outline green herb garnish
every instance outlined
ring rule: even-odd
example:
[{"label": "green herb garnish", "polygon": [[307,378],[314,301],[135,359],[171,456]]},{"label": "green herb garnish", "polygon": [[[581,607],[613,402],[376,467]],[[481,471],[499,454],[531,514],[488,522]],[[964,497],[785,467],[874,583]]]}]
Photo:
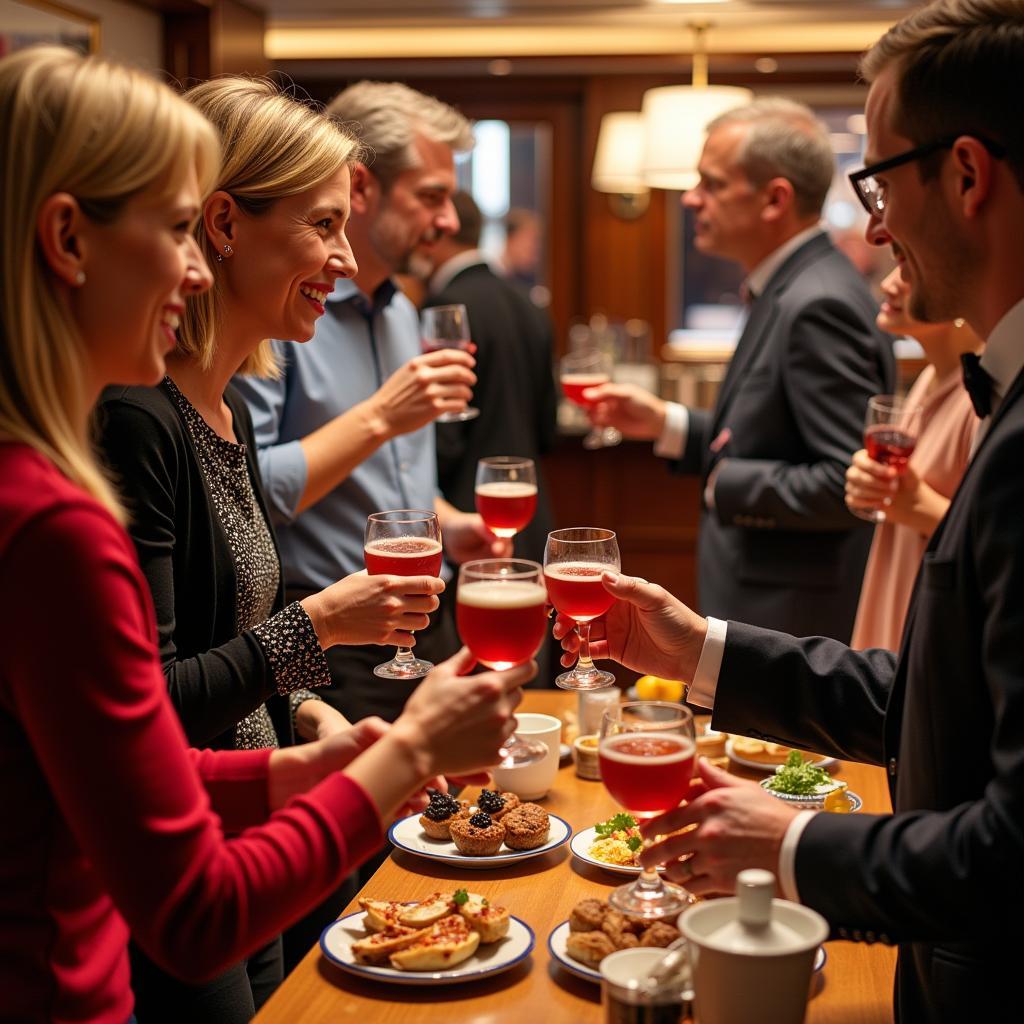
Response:
[{"label": "green herb garnish", "polygon": [[453,899],[454,903],[460,906],[465,904],[469,901],[469,896],[466,889],[462,888],[455,891],[453,895]]},{"label": "green herb garnish", "polygon": [[789,754],[785,764],[777,768],[775,773],[764,786],[774,791],[791,795],[812,795],[819,791],[819,787],[832,782],[831,777],[825,769],[815,766],[811,761],[805,761],[799,751],[793,749]]},{"label": "green herb garnish", "polygon": [[636,818],[627,813],[621,812],[606,821],[595,825],[595,833],[599,836],[608,836],[617,831],[624,831],[637,826]]},{"label": "green herb garnish", "polygon": [[640,848],[643,844],[641,839],[636,836],[631,836],[626,840],[626,844],[630,850],[634,852]]}]

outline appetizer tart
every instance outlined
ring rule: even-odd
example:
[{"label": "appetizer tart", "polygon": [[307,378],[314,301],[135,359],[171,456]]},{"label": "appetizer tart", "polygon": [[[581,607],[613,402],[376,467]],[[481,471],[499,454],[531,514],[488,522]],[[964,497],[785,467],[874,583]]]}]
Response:
[{"label": "appetizer tart", "polygon": [[465,801],[459,801],[447,794],[432,788],[428,789],[429,799],[428,806],[420,817],[419,822],[425,833],[431,838],[446,840],[450,839],[450,825],[453,820],[469,817],[469,804]]},{"label": "appetizer tart", "polygon": [[502,791],[482,789],[477,800],[477,806],[478,810],[488,814],[492,819],[500,821],[511,811],[520,806],[520,799],[516,794]]},{"label": "appetizer tart", "polygon": [[474,954],[480,943],[480,934],[471,929],[465,918],[458,914],[451,914],[441,919],[415,938],[413,942],[389,956],[391,966],[402,970],[425,971],[438,970],[453,966],[464,961]]},{"label": "appetizer tart", "polygon": [[505,838],[505,827],[501,821],[494,820],[486,813],[481,811],[468,818],[453,821],[450,827],[452,840],[461,853],[468,856],[485,856],[497,853]]},{"label": "appetizer tart", "polygon": [[400,951],[411,945],[427,934],[428,929],[414,929],[395,924],[387,926],[384,930],[371,932],[367,937],[352,942],[351,949],[356,962],[365,965],[378,965],[387,964],[391,955]]},{"label": "appetizer tart", "polygon": [[492,906],[486,898],[473,894],[469,894],[464,890],[458,890],[453,897],[459,912],[473,930],[479,933],[481,943],[486,944],[496,942],[507,934],[509,929],[510,915],[505,907]]},{"label": "appetizer tart", "polygon": [[525,850],[534,849],[542,845],[547,841],[550,825],[550,818],[544,809],[533,803],[525,803],[507,812],[502,822],[506,831],[504,842],[509,849]]}]

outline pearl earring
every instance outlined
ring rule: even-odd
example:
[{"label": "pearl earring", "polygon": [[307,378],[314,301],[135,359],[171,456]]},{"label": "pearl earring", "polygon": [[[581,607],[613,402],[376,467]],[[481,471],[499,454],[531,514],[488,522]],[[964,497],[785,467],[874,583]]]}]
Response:
[{"label": "pearl earring", "polygon": [[955,328],[959,329],[963,327],[966,321],[962,318],[956,318],[953,322]]},{"label": "pearl earring", "polygon": [[75,283],[77,286],[81,286],[85,284],[86,280],[86,275],[84,271],[80,270],[75,274]]}]

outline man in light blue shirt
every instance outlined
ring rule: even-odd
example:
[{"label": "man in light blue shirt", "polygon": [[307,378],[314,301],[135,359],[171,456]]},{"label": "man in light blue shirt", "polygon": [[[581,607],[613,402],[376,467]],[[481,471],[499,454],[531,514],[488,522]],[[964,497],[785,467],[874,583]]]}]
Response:
[{"label": "man in light blue shirt", "polygon": [[[441,498],[437,486],[433,420],[442,412],[461,410],[471,396],[473,358],[453,348],[422,355],[417,310],[392,282],[392,274],[406,271],[417,250],[429,250],[441,236],[457,229],[459,223],[450,198],[456,187],[453,154],[474,144],[468,122],[452,108],[399,84],[362,82],[342,92],[331,105],[329,113],[359,127],[373,164],[358,163],[352,168],[351,217],[347,230],[359,267],[354,279],[338,281],[309,344],[274,344],[283,371],[279,380],[236,378],[252,413],[263,476],[277,530],[288,592],[310,594],[362,567],[364,530],[368,514],[391,509],[434,509],[441,522],[446,555],[455,562],[507,553],[508,545],[488,532],[478,515],[459,512]],[[417,682],[376,679],[371,668],[388,658],[385,648],[335,647],[327,653],[334,685],[322,695],[352,720],[375,714],[393,721]],[[431,628],[416,635],[416,654],[436,662],[458,649],[449,598],[433,616]]]}]

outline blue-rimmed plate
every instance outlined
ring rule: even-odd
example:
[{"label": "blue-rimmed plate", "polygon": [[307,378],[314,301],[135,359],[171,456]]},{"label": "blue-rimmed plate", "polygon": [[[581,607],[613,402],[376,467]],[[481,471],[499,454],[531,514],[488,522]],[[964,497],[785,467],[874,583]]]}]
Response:
[{"label": "blue-rimmed plate", "polygon": [[[550,955],[564,969],[569,973],[579,978],[599,984],[602,979],[599,970],[574,959],[567,953],[567,940],[570,933],[569,921],[565,921],[554,929],[550,934],[548,940],[548,947]],[[825,966],[827,955],[824,946],[819,946],[814,959],[813,969],[816,974]]]},{"label": "blue-rimmed plate", "polygon": [[479,946],[473,956],[449,969],[441,971],[405,971],[383,966],[357,964],[351,949],[351,944],[369,934],[363,924],[365,913],[360,911],[339,919],[325,929],[320,938],[321,951],[326,958],[346,972],[372,980],[401,985],[446,985],[470,981],[507,971],[528,957],[534,948],[535,940],[534,932],[525,922],[511,915],[508,934],[497,942]]},{"label": "blue-rimmed plate", "polygon": [[550,825],[547,841],[539,847],[529,850],[513,850],[503,847],[495,855],[479,856],[468,856],[459,852],[453,841],[432,839],[423,832],[417,813],[401,819],[393,824],[388,833],[388,840],[398,849],[432,860],[468,868],[485,870],[537,857],[566,843],[572,834],[571,826],[563,819],[555,815],[549,815]]},{"label": "blue-rimmed plate", "polygon": [[[590,849],[598,838],[595,826],[576,833],[572,838],[570,845],[570,850],[577,859],[584,863],[592,865],[613,873],[634,876],[638,876],[642,870],[639,866],[609,863],[598,859],[591,855]],[[659,865],[657,870],[664,871],[663,867]]]}]

